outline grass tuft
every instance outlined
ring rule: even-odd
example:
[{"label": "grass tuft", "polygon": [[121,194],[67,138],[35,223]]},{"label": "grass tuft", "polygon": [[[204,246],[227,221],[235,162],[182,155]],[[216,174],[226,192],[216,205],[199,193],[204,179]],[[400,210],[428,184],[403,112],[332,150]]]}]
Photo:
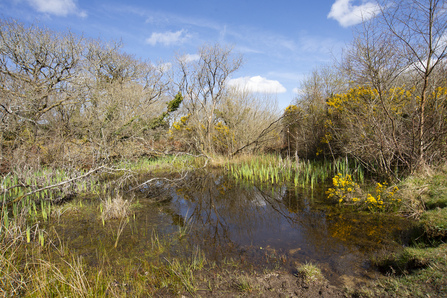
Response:
[{"label": "grass tuft", "polygon": [[415,270],[425,268],[429,265],[431,261],[429,255],[428,250],[419,248],[407,247],[402,250],[396,253],[384,255],[376,258],[372,260],[372,264],[379,268],[383,272],[387,274],[400,275],[409,273]]},{"label": "grass tuft", "polygon": [[300,265],[297,269],[298,274],[296,275],[303,277],[304,281],[307,283],[312,283],[321,282],[325,280],[325,279],[319,268],[315,265],[311,263],[307,263]]},{"label": "grass tuft", "polygon": [[251,283],[249,278],[246,276],[240,276],[234,280],[234,286],[238,291],[246,293],[249,293],[253,291],[253,287]]},{"label": "grass tuft", "polygon": [[122,195],[118,194],[112,199],[110,196],[106,199],[102,200],[101,204],[102,214],[102,220],[117,219],[121,219],[126,218],[131,215],[131,201],[123,199]]}]

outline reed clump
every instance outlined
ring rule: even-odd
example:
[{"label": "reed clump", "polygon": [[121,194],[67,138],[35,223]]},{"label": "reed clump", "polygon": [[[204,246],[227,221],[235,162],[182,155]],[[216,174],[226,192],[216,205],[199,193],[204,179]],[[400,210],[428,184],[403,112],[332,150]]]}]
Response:
[{"label": "reed clump", "polygon": [[105,222],[105,220],[114,219],[121,219],[129,217],[131,214],[131,206],[132,200],[124,200],[121,194],[117,194],[113,199],[109,196],[105,199],[101,200],[101,204],[100,205],[102,218]]},{"label": "reed clump", "polygon": [[255,156],[247,160],[243,158],[241,162],[227,162],[226,167],[230,176],[235,179],[257,183],[267,183],[272,184],[289,183],[293,183],[295,187],[309,187],[313,189],[318,183],[325,182],[334,173],[340,172],[346,174],[350,174],[363,184],[364,180],[364,172],[362,167],[354,161],[352,162],[345,159],[339,159],[334,161],[324,160],[319,161],[301,160],[297,157],[294,158],[288,157],[283,158],[279,155],[262,155],[260,156]]}]

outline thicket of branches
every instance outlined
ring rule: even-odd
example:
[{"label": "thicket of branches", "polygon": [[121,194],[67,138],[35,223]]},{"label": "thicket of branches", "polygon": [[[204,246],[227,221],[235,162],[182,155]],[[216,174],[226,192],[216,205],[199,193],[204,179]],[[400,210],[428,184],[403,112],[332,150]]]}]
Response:
[{"label": "thicket of branches", "polygon": [[340,61],[335,62],[333,66],[325,66],[316,70],[302,83],[301,91],[294,105],[289,107],[285,112],[286,139],[288,147],[302,156],[324,155],[328,157],[340,156],[348,156],[356,159],[371,171],[390,176],[396,176],[396,171],[412,172],[426,165],[445,160],[447,149],[447,86],[446,82],[447,26],[446,2],[438,0],[386,1],[379,3],[382,8],[380,14],[362,24],[355,33],[355,37],[351,44],[346,48]]},{"label": "thicket of branches", "polygon": [[[0,158],[3,167],[23,163],[67,164],[91,167],[114,158],[128,158],[162,151],[188,150],[208,155],[241,153],[241,147],[251,150],[262,149],[267,145],[266,141],[279,134],[279,125],[270,125],[279,115],[275,107],[275,101],[249,92],[227,88],[227,83],[232,74],[242,66],[243,58],[234,54],[231,47],[213,46],[206,45],[198,49],[199,59],[191,61],[186,55],[176,57],[176,67],[170,67],[171,63],[154,63],[137,58],[122,51],[120,43],[86,38],[70,32],[56,32],[36,24],[28,26],[14,20],[9,19],[0,21]],[[185,128],[179,129],[179,123]]]}]

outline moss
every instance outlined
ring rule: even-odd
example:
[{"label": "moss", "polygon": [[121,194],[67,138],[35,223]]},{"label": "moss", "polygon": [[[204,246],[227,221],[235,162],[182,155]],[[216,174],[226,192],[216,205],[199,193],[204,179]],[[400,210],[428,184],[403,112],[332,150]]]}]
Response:
[{"label": "moss", "polygon": [[424,199],[427,210],[428,209],[442,208],[447,207],[447,174],[443,172],[435,175],[429,179],[428,183],[429,187],[429,191],[427,195]]},{"label": "moss", "polygon": [[382,272],[386,273],[390,273],[399,275],[408,273],[418,269],[425,268],[430,264],[431,260],[428,249],[407,247],[401,251],[388,255],[381,256],[376,259],[372,260],[372,263],[379,268]]},{"label": "moss", "polygon": [[436,208],[438,209],[426,211],[421,217],[420,222],[423,227],[426,234],[428,238],[445,238],[447,235],[447,208]]},{"label": "moss", "polygon": [[420,262],[425,262],[425,266],[419,270],[414,269],[408,274],[399,275],[393,274],[389,274],[363,290],[373,292],[372,297],[382,296],[389,297],[447,297],[447,244],[442,244],[437,247],[425,248],[406,248],[403,253],[396,255],[397,262],[405,263],[417,261]]}]

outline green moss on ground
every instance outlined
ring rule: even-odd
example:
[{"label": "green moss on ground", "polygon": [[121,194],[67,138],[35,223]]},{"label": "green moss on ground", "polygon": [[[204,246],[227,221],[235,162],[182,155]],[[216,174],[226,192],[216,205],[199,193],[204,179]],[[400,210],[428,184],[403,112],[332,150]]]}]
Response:
[{"label": "green moss on ground", "polygon": [[403,190],[400,194],[403,205],[402,212],[414,217],[417,222],[419,232],[414,239],[412,245],[394,253],[373,258],[371,262],[386,274],[379,280],[359,289],[353,290],[350,294],[357,297],[447,297],[447,243],[444,243],[447,238],[447,166],[433,170],[432,169],[425,173],[407,178],[399,187]]}]

